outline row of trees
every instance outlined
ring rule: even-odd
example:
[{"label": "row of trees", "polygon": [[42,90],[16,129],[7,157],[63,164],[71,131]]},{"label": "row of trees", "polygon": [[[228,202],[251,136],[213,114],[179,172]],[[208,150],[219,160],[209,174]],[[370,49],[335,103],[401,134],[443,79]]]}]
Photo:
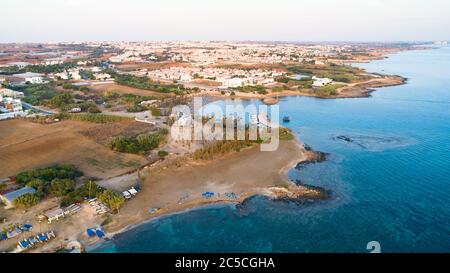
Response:
[{"label": "row of trees", "polygon": [[51,86],[47,85],[31,85],[27,86],[17,86],[13,88],[14,90],[24,92],[25,96],[22,100],[33,105],[43,105],[47,104],[49,100],[50,100],[58,94]]},{"label": "row of trees", "polygon": [[178,95],[184,94],[187,90],[183,85],[175,84],[163,84],[156,82],[152,80],[147,77],[140,77],[132,75],[126,75],[114,73],[113,75],[117,84],[122,85],[128,86],[141,89],[151,90],[163,93],[174,93]]},{"label": "row of trees", "polygon": [[25,67],[22,68],[16,65],[3,68],[2,71],[3,74],[9,75],[28,72],[41,73],[43,74],[56,73],[62,72],[66,70],[71,68],[76,67],[76,63],[72,62],[66,62],[62,64],[46,65],[29,65]]},{"label": "row of trees", "polygon": [[37,179],[50,182],[54,179],[74,179],[83,175],[83,173],[75,168],[74,166],[65,164],[57,165],[45,168],[36,169],[34,170],[22,172],[16,175],[16,182],[23,186],[32,180]]},{"label": "row of trees", "polygon": [[255,93],[255,92],[259,94],[267,94],[266,88],[260,85],[251,86],[245,85],[247,86],[242,86],[234,88],[238,91],[248,93]]},{"label": "row of trees", "polygon": [[214,157],[218,155],[222,155],[226,154],[230,152],[238,152],[242,149],[251,146],[254,142],[250,141],[238,140],[221,140],[223,141],[218,141],[204,145],[201,149],[196,150],[193,155],[193,160],[209,160],[214,159]]},{"label": "row of trees", "polygon": [[29,208],[39,203],[44,198],[48,196],[61,198],[61,206],[67,206],[77,202],[81,202],[86,198],[91,198],[96,197],[111,209],[118,210],[125,200],[121,195],[113,191],[104,189],[92,181],[89,181],[77,188],[74,179],[83,174],[71,165],[58,165],[51,167],[38,169],[21,173],[17,175],[17,182],[23,185],[36,189],[36,193],[29,193],[16,198],[12,203],[19,208]]},{"label": "row of trees", "polygon": [[100,123],[119,122],[121,121],[132,120],[132,118],[128,117],[117,116],[101,114],[102,113],[87,113],[75,114],[65,113],[61,113],[59,114],[54,116],[54,118],[70,120],[84,121],[89,122]]},{"label": "row of trees", "polygon": [[33,187],[37,193],[28,193],[17,198],[12,202],[16,207],[23,208],[27,208],[36,205],[43,198],[47,196],[58,197],[62,197],[75,189],[75,179],[84,174],[71,165],[57,165],[55,166],[27,171],[19,173],[16,177],[17,183],[23,186]]},{"label": "row of trees", "polygon": [[87,198],[92,198],[96,197],[98,199],[103,203],[109,208],[113,210],[118,210],[123,204],[125,200],[123,196],[113,191],[102,188],[92,181],[89,181],[72,191],[67,194],[62,198],[61,203],[62,206],[67,206],[71,204],[76,203],[83,202]]}]

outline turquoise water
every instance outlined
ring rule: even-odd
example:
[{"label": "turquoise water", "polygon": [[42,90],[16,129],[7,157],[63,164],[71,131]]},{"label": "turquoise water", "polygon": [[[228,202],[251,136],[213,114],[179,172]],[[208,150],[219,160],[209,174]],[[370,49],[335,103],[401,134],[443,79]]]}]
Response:
[{"label": "turquoise water", "polygon": [[[262,197],[251,198],[241,206],[227,205],[212,206],[157,219],[120,235],[95,250],[95,252],[367,252],[366,246],[369,241],[379,241],[382,252],[450,252],[450,47],[433,50],[401,52],[386,59],[362,65],[369,71],[402,75],[408,78],[408,85],[379,89],[371,98],[328,100],[300,97],[283,98],[280,102],[281,117],[288,114],[292,121],[287,124],[303,142],[317,150],[329,153],[329,159],[325,162],[308,166],[300,171],[294,169],[289,172],[290,178],[314,185],[322,186],[332,191],[332,200],[303,206],[290,203],[269,201]],[[336,138],[343,135],[348,141]]]}]

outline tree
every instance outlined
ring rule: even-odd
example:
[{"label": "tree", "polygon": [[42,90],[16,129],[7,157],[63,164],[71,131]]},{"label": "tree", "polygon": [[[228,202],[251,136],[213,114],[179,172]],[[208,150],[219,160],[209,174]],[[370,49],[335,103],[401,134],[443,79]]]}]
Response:
[{"label": "tree", "polygon": [[33,206],[39,203],[40,199],[38,195],[36,194],[31,193],[27,193],[13,200],[13,205],[19,208],[28,208]]},{"label": "tree", "polygon": [[72,103],[72,97],[71,95],[67,93],[62,93],[64,94],[59,94],[51,99],[50,102],[49,102],[52,107],[59,108],[71,103]]},{"label": "tree", "polygon": [[168,154],[168,152],[164,150],[160,150],[159,152],[158,150],[158,156],[163,158],[167,156]]},{"label": "tree", "polygon": [[114,209],[118,211],[119,209],[123,204],[125,200],[124,197],[117,193],[113,191],[109,190],[105,190],[97,196],[98,199],[108,207],[111,209]]},{"label": "tree", "polygon": [[40,179],[34,179],[26,183],[26,186],[31,187],[37,190],[37,194],[41,197],[44,197],[46,193],[46,187],[48,183],[45,182]]},{"label": "tree", "polygon": [[70,179],[55,179],[50,182],[50,185],[48,191],[51,195],[58,197],[64,196],[75,189],[75,181]]},{"label": "tree", "polygon": [[87,109],[88,112],[93,114],[97,113],[101,113],[101,110],[95,105],[90,105]]}]

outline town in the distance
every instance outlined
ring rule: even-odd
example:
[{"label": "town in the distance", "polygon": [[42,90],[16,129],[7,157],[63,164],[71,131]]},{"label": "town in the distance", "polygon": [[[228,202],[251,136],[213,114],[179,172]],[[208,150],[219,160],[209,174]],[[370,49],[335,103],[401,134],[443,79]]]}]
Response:
[{"label": "town in the distance", "polygon": [[[241,202],[250,196],[258,194],[274,198],[284,198],[300,200],[323,200],[329,198],[327,189],[289,182],[281,170],[301,162],[315,162],[323,160],[324,155],[298,143],[289,128],[281,127],[279,148],[273,152],[261,152],[257,147],[266,141],[263,137],[256,140],[181,141],[171,136],[170,129],[179,117],[171,113],[174,106],[191,105],[194,98],[199,96],[206,104],[222,99],[257,100],[266,105],[275,105],[282,97],[299,95],[322,98],[346,98],[367,97],[376,88],[405,84],[406,79],[399,75],[370,73],[353,64],[382,59],[388,55],[407,50],[418,50],[447,42],[411,43],[307,43],[279,42],[169,41],[165,42],[89,42],[0,44],[0,252],[81,252],[133,226],[155,217],[216,202]],[[261,126],[261,116],[255,116],[252,121]],[[291,117],[281,116],[282,122],[289,123]],[[214,116],[203,116],[205,123]]]}]

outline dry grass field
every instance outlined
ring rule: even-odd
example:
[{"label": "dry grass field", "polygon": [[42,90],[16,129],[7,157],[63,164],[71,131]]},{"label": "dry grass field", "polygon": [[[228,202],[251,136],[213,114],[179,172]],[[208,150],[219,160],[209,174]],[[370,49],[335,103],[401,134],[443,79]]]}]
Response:
[{"label": "dry grass field", "polygon": [[104,84],[100,85],[88,86],[91,91],[91,92],[95,92],[101,94],[107,92],[115,92],[119,94],[132,94],[140,96],[148,96],[163,97],[167,97],[172,95],[174,94],[166,94],[149,90],[147,90],[135,88],[119,85],[114,83],[112,84]]},{"label": "dry grass field", "polygon": [[145,158],[137,155],[116,153],[81,133],[91,129],[98,131],[101,125],[87,122],[67,121],[46,125],[34,123],[24,120],[15,119],[15,120],[0,121],[0,177],[4,177],[14,175],[19,172],[36,168],[43,167],[59,163],[65,163],[72,164],[84,172],[86,176],[102,178],[107,178],[119,175],[135,169],[147,162]]}]

